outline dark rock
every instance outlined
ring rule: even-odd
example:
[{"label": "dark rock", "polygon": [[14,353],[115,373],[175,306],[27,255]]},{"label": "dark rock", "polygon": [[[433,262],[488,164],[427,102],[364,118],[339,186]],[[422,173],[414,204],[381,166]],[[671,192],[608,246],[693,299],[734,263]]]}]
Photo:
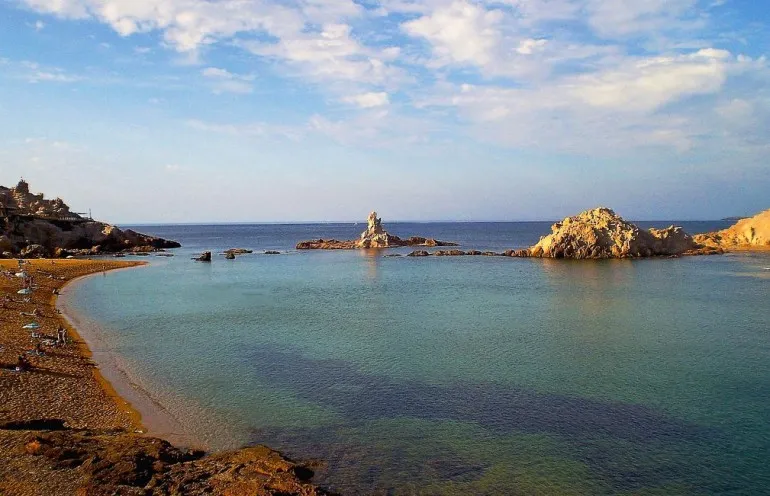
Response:
[{"label": "dark rock", "polygon": [[238,255],[249,254],[253,253],[253,250],[241,248],[232,248],[234,249],[229,249],[224,252],[225,255],[232,253],[234,255]]},{"label": "dark rock", "polygon": [[426,251],[413,251],[406,256],[411,257],[425,257],[430,256],[430,253]]},{"label": "dark rock", "polygon": [[225,258],[229,260],[235,260],[236,256],[235,257],[235,253],[231,252],[227,252],[225,255]]},{"label": "dark rock", "polygon": [[272,250],[268,250],[263,253],[266,255],[277,255],[282,254],[278,251]]},{"label": "dark rock", "polygon": [[207,251],[202,253],[199,257],[193,259],[193,260],[203,262],[211,262],[212,258],[212,253],[209,251]]}]

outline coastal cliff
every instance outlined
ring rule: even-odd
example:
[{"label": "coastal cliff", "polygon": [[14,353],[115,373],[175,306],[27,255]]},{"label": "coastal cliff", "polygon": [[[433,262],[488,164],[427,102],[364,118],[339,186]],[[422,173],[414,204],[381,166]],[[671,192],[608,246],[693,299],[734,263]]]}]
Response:
[{"label": "coastal cliff", "polygon": [[30,193],[28,184],[22,180],[13,188],[0,187],[0,257],[8,258],[17,256],[25,258],[52,257],[65,257],[71,255],[89,255],[127,251],[146,252],[181,247],[179,243],[139,233],[128,229],[124,230],[112,225],[90,219],[71,211],[68,205],[62,199],[46,200],[43,194]]},{"label": "coastal cliff", "polygon": [[728,250],[770,249],[770,209],[760,213],[753,217],[739,220],[736,224],[727,229],[715,232],[696,235],[694,239],[698,243],[706,246]]},{"label": "coastal cliff", "polygon": [[332,239],[326,240],[322,239],[299,242],[295,248],[299,250],[330,250],[363,249],[384,248],[410,246],[423,246],[427,247],[448,246],[457,246],[457,244],[424,237],[414,236],[404,239],[389,233],[383,228],[382,223],[376,212],[371,212],[367,220],[367,229],[363,232],[358,240],[340,240]]},{"label": "coastal cliff", "polygon": [[680,227],[673,226],[663,229],[644,230],[627,221],[610,209],[601,207],[583,212],[577,216],[569,217],[552,226],[552,234],[544,237],[528,250],[527,256],[542,258],[592,259],[633,258],[706,254],[717,250],[705,248],[698,243]]}]

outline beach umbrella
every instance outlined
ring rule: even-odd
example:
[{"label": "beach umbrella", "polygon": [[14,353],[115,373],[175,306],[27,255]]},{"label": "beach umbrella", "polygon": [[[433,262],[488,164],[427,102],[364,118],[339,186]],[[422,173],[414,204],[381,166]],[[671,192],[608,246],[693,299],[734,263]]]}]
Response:
[{"label": "beach umbrella", "polygon": [[34,330],[39,329],[40,327],[39,323],[33,322],[23,326],[23,329]]},{"label": "beach umbrella", "polygon": [[29,295],[32,294],[33,291],[31,289],[25,288],[18,291],[17,290],[17,294],[25,295]]}]

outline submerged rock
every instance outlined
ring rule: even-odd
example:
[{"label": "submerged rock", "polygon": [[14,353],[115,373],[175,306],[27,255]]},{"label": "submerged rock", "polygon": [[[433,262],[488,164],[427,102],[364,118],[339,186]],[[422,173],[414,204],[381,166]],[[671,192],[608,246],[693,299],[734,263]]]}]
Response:
[{"label": "submerged rock", "polygon": [[718,249],[770,249],[770,210],[766,210],[753,217],[740,220],[735,224],[729,228],[721,231],[697,235],[695,237],[696,242],[706,246]]},{"label": "submerged rock", "polygon": [[277,255],[282,254],[278,251],[272,250],[267,250],[263,253],[266,255]]},{"label": "submerged rock", "polygon": [[229,260],[235,260],[236,256],[235,257],[235,253],[231,252],[227,252],[225,255],[225,258]]},{"label": "submerged rock", "polygon": [[[597,208],[566,219],[552,226],[552,234],[544,237],[535,245],[529,249],[527,255],[532,257],[553,258],[590,259],[628,258],[662,256],[673,256],[708,252],[679,227],[672,226],[662,230],[654,229],[646,231],[627,221],[608,208]],[[509,252],[511,256],[522,256],[516,252]]]}]

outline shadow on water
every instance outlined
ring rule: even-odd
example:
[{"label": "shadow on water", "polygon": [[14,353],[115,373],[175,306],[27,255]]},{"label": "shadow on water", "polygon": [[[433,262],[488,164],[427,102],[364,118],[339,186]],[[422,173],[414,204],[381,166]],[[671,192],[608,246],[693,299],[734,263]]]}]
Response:
[{"label": "shadow on water", "polygon": [[[363,373],[345,361],[308,359],[300,354],[266,347],[248,354],[249,369],[261,382],[290,391],[297,396],[326,408],[334,409],[344,420],[335,426],[300,429],[259,429],[252,432],[252,442],[272,444],[297,456],[323,458],[329,462],[328,471],[338,490],[369,493],[381,490],[389,493],[396,488],[423,480],[465,482],[480,478],[495,463],[489,460],[480,462],[464,455],[458,446],[437,442],[421,429],[446,423],[471,425],[490,440],[521,436],[556,438],[566,443],[572,453],[562,455],[577,459],[609,488],[609,492],[659,486],[682,476],[682,461],[660,460],[654,463],[642,463],[638,460],[658,457],[672,446],[712,444],[719,442],[722,436],[717,430],[688,423],[641,405],[604,402],[585,398],[548,394],[490,383],[458,383],[438,385],[412,381],[401,382],[385,377]],[[410,434],[407,425],[415,421],[423,426]],[[633,467],[619,467],[624,456]],[[374,426],[391,423],[381,433]],[[409,448],[414,444],[423,445],[418,449]],[[399,422],[405,426],[401,432]]]}]

